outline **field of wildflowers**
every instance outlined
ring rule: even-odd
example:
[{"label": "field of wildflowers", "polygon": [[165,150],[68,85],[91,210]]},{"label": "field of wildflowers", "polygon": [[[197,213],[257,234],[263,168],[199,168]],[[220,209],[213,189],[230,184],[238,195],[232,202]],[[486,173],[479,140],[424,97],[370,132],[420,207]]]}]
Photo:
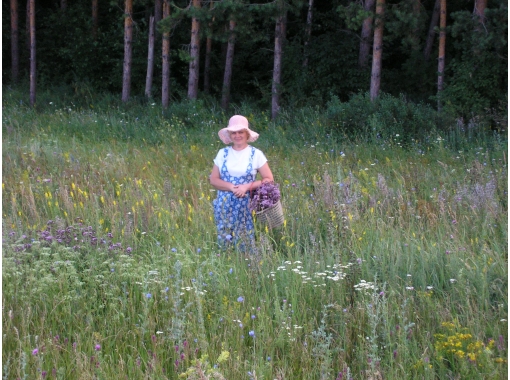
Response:
[{"label": "field of wildflowers", "polygon": [[240,108],[262,137],[254,144],[266,153],[280,189],[286,224],[275,231],[259,227],[256,252],[246,254],[217,248],[211,201],[216,196],[208,181],[213,159],[221,144],[216,134],[230,116],[204,106],[166,113],[154,105],[128,109],[108,104],[79,106],[68,100],[44,101],[37,112],[25,107],[15,95],[4,92],[2,130],[2,364],[5,379],[507,379],[507,296],[507,143],[495,137],[465,141],[454,149],[448,136],[432,132],[428,141],[414,141],[403,149],[398,133],[380,142],[349,141],[333,137],[323,128],[319,116],[310,112],[299,126],[271,123],[267,115]]}]

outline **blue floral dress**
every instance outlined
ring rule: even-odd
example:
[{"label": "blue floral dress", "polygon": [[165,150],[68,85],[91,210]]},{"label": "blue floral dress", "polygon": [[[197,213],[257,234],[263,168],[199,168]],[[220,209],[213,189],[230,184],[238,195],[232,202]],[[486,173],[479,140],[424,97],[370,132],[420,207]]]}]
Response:
[{"label": "blue floral dress", "polygon": [[[252,215],[248,207],[249,199],[249,193],[246,197],[239,198],[229,191],[218,190],[217,197],[213,202],[215,222],[217,227],[218,241],[220,245],[224,247],[229,244],[233,244],[240,249],[246,249],[246,245],[252,246],[254,242],[254,228]],[[220,169],[220,178],[235,185],[248,184],[254,182],[256,176],[252,174],[253,166],[253,158],[255,154],[255,148],[251,147],[248,164],[244,175],[240,176],[231,176],[228,171],[226,164],[226,159],[229,152],[228,148],[224,148],[223,163]]]}]

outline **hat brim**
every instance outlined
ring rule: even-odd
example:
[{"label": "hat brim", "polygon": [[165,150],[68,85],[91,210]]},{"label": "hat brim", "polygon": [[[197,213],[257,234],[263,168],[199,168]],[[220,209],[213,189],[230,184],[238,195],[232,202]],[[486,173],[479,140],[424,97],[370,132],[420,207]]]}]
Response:
[{"label": "hat brim", "polygon": [[229,131],[230,132],[238,131],[242,130],[246,130],[248,132],[249,136],[247,142],[253,142],[257,140],[259,136],[259,134],[255,132],[244,126],[230,126],[219,130],[218,135],[221,141],[226,144],[229,144],[233,142],[230,137]]}]

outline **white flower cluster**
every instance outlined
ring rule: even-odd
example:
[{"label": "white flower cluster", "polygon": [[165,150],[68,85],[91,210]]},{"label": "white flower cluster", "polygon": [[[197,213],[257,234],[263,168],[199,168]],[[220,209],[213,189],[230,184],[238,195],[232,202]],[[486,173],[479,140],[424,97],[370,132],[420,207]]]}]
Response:
[{"label": "white flower cluster", "polygon": [[[186,287],[181,287],[181,290],[190,291],[195,291],[196,294],[203,295],[208,291],[204,289],[202,290],[201,291],[194,287],[190,287],[188,286]],[[182,292],[181,291],[180,295],[184,295],[186,293]]]},{"label": "white flower cluster", "polygon": [[374,283],[365,281],[366,280],[361,280],[359,284],[354,285],[355,290],[361,291],[376,290],[377,288]]},{"label": "white flower cluster", "polygon": [[277,267],[276,271],[272,271],[268,276],[270,278],[276,276],[276,272],[280,271],[286,271],[290,268],[288,266],[295,265],[289,269],[302,278],[303,283],[311,282],[315,286],[325,286],[325,284],[321,284],[317,285],[317,280],[326,280],[337,281],[345,278],[346,274],[344,270],[350,267],[352,263],[345,265],[338,264],[325,266],[327,269],[321,272],[314,273],[310,273],[301,269],[303,269],[301,261],[296,261],[293,263],[290,261],[285,261],[282,265]]}]

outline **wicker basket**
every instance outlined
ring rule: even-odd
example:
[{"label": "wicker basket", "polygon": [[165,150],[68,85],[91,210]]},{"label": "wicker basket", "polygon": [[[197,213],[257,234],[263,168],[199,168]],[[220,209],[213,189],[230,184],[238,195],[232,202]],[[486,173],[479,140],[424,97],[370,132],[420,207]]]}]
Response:
[{"label": "wicker basket", "polygon": [[258,220],[267,225],[268,228],[271,229],[279,227],[284,224],[284,216],[282,206],[279,200],[275,205],[269,208],[263,210],[255,214]]}]

